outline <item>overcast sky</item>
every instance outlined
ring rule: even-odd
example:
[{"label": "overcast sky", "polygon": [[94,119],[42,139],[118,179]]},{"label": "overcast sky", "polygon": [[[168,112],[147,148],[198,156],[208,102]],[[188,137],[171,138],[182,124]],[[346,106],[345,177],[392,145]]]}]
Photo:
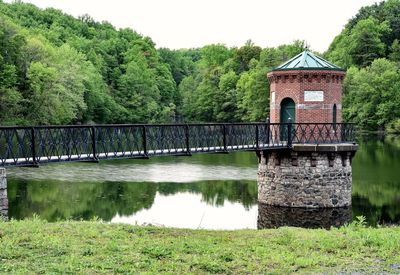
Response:
[{"label": "overcast sky", "polygon": [[158,47],[167,47],[172,49],[198,47],[214,43],[222,43],[228,46],[242,46],[249,38],[257,45],[264,47],[277,46],[286,43],[290,43],[296,39],[306,40],[312,49],[322,52],[326,50],[333,39],[342,29],[348,20],[356,14],[360,7],[373,4],[376,0],[263,0],[111,0],[100,0],[96,1],[80,0],[22,0],[32,3],[41,8],[53,7],[61,10],[76,17],[83,14],[88,14],[98,21],[107,21],[118,27],[129,27],[146,36],[151,37]]}]

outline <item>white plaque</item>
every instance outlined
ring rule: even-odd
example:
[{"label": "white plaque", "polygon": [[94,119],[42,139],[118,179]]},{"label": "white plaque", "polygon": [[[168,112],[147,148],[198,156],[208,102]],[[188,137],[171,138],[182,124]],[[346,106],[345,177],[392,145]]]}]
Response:
[{"label": "white plaque", "polygon": [[272,92],[271,97],[271,102],[274,103],[275,103],[275,92]]},{"label": "white plaque", "polygon": [[321,102],[324,101],[324,92],[322,91],[304,91],[304,101],[317,101]]}]

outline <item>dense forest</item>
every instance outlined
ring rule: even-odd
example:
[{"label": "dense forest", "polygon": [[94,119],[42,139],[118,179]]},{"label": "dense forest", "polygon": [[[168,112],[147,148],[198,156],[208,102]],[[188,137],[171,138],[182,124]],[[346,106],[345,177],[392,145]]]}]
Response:
[{"label": "dense forest", "polygon": [[327,59],[348,70],[344,88],[343,116],[346,120],[355,122],[363,128],[374,130],[387,129],[388,131],[400,133],[400,15],[400,0],[389,0],[377,4],[361,8],[355,17],[349,20],[342,32],[334,39],[325,55]]},{"label": "dense forest", "polygon": [[[219,122],[248,121],[263,121],[268,116],[269,96],[269,84],[265,73],[305,49],[307,45],[304,41],[295,41],[291,44],[272,48],[261,48],[249,41],[241,47],[229,48],[221,44],[209,45],[196,49],[171,50],[163,48],[157,50],[151,38],[143,36],[130,29],[117,29],[107,22],[97,22],[88,15],[75,18],[54,9],[41,10],[33,5],[17,1],[10,5],[0,1],[0,125],[106,123],[192,122],[196,121]],[[389,0],[362,9],[352,18],[323,55],[329,60],[347,69],[347,77],[345,81],[344,118],[371,130],[386,129],[400,132],[400,84],[400,0]]]}]

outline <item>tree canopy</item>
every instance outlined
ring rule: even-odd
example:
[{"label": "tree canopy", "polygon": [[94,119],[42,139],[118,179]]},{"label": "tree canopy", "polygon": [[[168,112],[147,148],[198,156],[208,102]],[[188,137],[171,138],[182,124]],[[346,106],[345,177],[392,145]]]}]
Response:
[{"label": "tree canopy", "polygon": [[388,0],[387,1],[361,8],[357,14],[350,20],[341,33],[334,40],[325,54],[329,60],[347,69],[347,76],[344,87],[345,88],[343,112],[344,118],[349,121],[354,121],[365,129],[375,130],[384,129],[395,132],[400,132],[400,115],[399,111],[400,101],[399,71],[400,67],[400,47],[399,43],[400,37],[400,0]]},{"label": "tree canopy", "polygon": [[129,29],[116,30],[112,25],[106,22],[101,23],[95,22],[88,14],[76,19],[54,9],[42,10],[32,5],[19,2],[8,4],[0,2],[0,70],[1,124],[63,124],[86,123],[125,123],[169,121],[174,117],[178,100],[177,87],[170,69],[161,57],[150,38],[144,37]]},{"label": "tree canopy", "polygon": [[[105,123],[198,122],[219,122],[264,121],[269,113],[269,84],[266,75],[271,69],[309,47],[302,41],[295,41],[291,44],[277,47],[261,48],[249,40],[241,47],[229,48],[222,44],[207,45],[201,48],[173,50],[165,48],[156,49],[154,42],[130,29],[117,29],[107,22],[97,22],[87,14],[75,18],[53,8],[43,9],[18,1],[11,4],[4,3],[0,0],[0,125],[9,125]],[[400,87],[398,83],[400,62],[400,0],[387,1],[361,8],[357,14],[349,20],[342,32],[334,39],[324,56],[330,61],[348,70],[345,86],[343,117],[347,121],[354,121],[368,129],[389,129],[400,132],[400,115],[396,109],[400,104]]]}]

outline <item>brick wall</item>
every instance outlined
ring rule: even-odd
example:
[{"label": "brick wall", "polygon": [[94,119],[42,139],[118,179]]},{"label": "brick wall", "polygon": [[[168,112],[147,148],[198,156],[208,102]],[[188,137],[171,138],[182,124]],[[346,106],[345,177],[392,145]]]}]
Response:
[{"label": "brick wall", "polygon": [[[294,70],[290,71],[271,71],[267,76],[270,82],[270,117],[271,123],[280,123],[280,104],[284,98],[288,97],[294,100],[296,105],[295,120],[296,123],[332,123],[333,119],[333,105],[336,104],[337,110],[337,122],[341,123],[342,91],[342,83],[346,73],[342,71],[318,70]],[[304,101],[304,91],[324,91],[324,97],[323,101]]]}]

